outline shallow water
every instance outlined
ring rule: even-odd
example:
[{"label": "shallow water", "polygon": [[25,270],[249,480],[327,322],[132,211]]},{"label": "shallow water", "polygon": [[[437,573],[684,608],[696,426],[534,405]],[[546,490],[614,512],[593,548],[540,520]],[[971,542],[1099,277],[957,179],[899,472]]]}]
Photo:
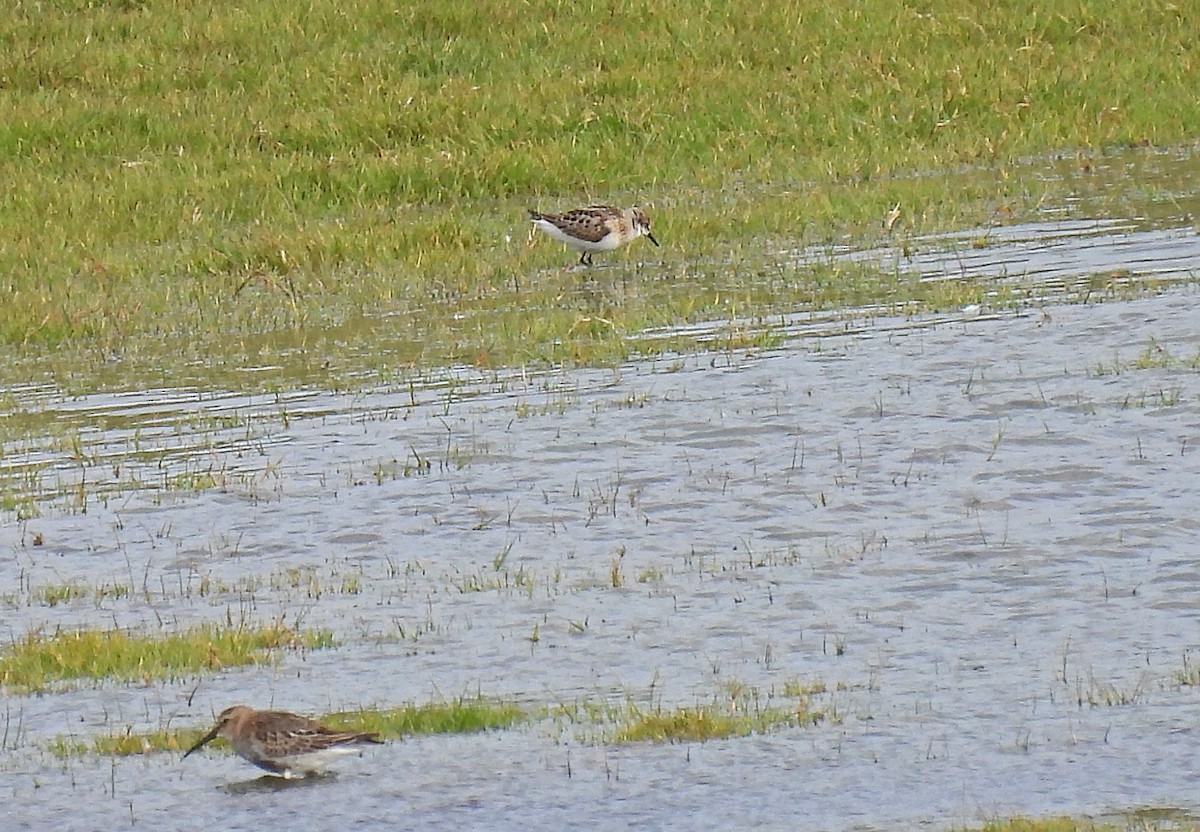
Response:
[{"label": "shallow water", "polygon": [[[49,385],[10,388],[0,408],[10,440],[0,456],[0,636],[15,639],[36,628],[127,626],[171,630],[205,620],[332,628],[340,646],[169,685],[105,685],[38,696],[4,695],[3,828],[400,826],[425,828],[938,829],[1006,814],[1121,813],[1144,806],[1185,821],[1198,810],[1192,775],[1196,695],[1177,675],[1196,664],[1195,449],[1200,439],[1196,200],[1170,166],[1195,162],[1188,154],[1135,177],[1157,195],[1123,220],[1081,220],[1075,210],[1036,223],[907,240],[885,249],[801,251],[799,258],[851,258],[926,280],[979,280],[995,288],[999,303],[916,318],[886,317],[876,308],[691,325],[688,333],[720,343],[730,328],[770,327],[783,341],[778,350],[661,358],[605,371],[533,374],[456,369],[355,396],[305,390],[256,395],[194,387],[68,397]],[[411,738],[339,763],[339,777],[283,787],[223,753],[56,760],[45,748],[50,739],[203,724],[233,701],[315,712],[485,693],[539,706],[632,701],[643,707],[706,704],[736,686],[771,694],[792,681],[827,685],[813,703],[837,716],[813,726],[739,739],[675,745],[605,743],[604,728],[555,720],[481,736]],[[51,605],[44,591],[67,583],[84,594]]]},{"label": "shallow water", "polygon": [[1025,299],[1031,302],[1067,299],[1087,300],[1131,283],[1150,283],[1156,280],[1197,279],[1200,242],[1192,226],[1161,227],[1134,220],[1049,219],[945,235],[933,235],[907,240],[903,247],[861,251],[846,248],[835,252],[840,257],[874,263],[886,271],[915,274],[924,280],[987,281],[995,285],[1025,290]]},{"label": "shallow water", "polygon": [[[261,667],[157,686],[113,685],[28,698],[7,694],[6,828],[261,827],[274,821],[303,829],[368,823],[430,828],[884,829],[972,822],[999,814],[1089,813],[1141,806],[1196,808],[1193,771],[1197,692],[1175,680],[1198,641],[1195,495],[1200,489],[1200,305],[1194,288],[1129,301],[909,320],[866,318],[793,338],[778,350],[662,359],[603,371],[470,378],[466,373],[400,392],[253,397],[182,390],[64,400],[45,390],[28,392],[44,412],[71,412],[98,433],[84,463],[48,441],[27,464],[94,487],[84,513],[61,501],[39,518],[0,526],[3,637],[59,626],[180,626],[199,621],[275,620],[332,628],[341,645]],[[706,703],[733,682],[770,691],[792,680],[823,681],[838,719],[755,737],[698,744],[611,746],[552,722],[483,736],[412,738],[343,762],[338,778],[281,790],[232,787],[255,778],[255,769],[224,754],[54,760],[42,748],[51,737],[202,724],[234,701],[311,712],[476,693],[541,704],[633,700],[647,706]],[[36,589],[66,582],[114,590],[48,606]]]}]

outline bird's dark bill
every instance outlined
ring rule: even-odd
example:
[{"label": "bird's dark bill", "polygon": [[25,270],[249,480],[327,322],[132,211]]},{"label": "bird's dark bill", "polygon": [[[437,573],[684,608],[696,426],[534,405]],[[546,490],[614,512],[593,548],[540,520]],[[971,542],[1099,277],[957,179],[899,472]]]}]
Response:
[{"label": "bird's dark bill", "polygon": [[217,736],[218,729],[215,728],[203,737],[186,752],[182,757],[185,758],[208,743]]}]

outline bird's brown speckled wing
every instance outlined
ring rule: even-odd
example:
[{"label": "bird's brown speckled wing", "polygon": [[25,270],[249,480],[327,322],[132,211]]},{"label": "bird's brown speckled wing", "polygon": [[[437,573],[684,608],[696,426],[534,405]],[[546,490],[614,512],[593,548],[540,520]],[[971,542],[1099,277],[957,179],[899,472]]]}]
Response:
[{"label": "bird's brown speckled wing", "polygon": [[282,712],[270,712],[259,715],[271,717],[269,723],[262,725],[257,734],[263,739],[267,752],[272,756],[285,756],[327,749],[335,746],[362,743],[380,743],[377,733],[344,731],[330,728],[308,718]]},{"label": "bird's brown speckled wing", "polygon": [[621,212],[617,209],[607,206],[598,205],[569,211],[562,214],[545,217],[565,233],[588,242],[597,243],[610,233],[609,221],[621,218]]}]

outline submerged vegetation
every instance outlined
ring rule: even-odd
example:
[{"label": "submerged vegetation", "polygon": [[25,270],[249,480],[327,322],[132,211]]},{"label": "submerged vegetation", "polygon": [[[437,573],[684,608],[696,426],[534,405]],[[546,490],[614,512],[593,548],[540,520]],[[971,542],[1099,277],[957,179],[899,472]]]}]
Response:
[{"label": "submerged vegetation", "polygon": [[[878,0],[847,6],[803,2],[748,8],[679,0],[656,4],[485,1],[460,7],[433,0],[229,4],[19,2],[1,21],[0,174],[8,185],[0,210],[1,344],[9,356],[70,372],[74,385],[125,386],[181,371],[289,354],[280,378],[325,384],[405,365],[613,362],[638,349],[687,348],[689,340],[638,341],[638,332],[685,321],[746,319],[786,310],[880,304],[899,311],[976,302],[983,290],[954,281],[925,286],[854,265],[807,262],[796,251],[848,235],[860,241],[1029,216],[1040,207],[1105,193],[1090,175],[1106,148],[1191,142],[1200,104],[1193,94],[1200,10],[1189,4],[1100,2],[1031,8],[940,0],[917,7]],[[644,204],[665,248],[617,253],[586,277],[556,271],[573,258],[554,244],[528,241],[523,209],[535,203],[552,209],[592,200]],[[1070,147],[1050,178],[1028,159]]]},{"label": "submerged vegetation", "polygon": [[123,630],[82,629],[48,635],[34,631],[0,652],[0,688],[20,692],[42,691],[57,684],[83,679],[149,683],[153,681],[186,678],[198,673],[217,671],[227,667],[271,661],[278,651],[328,648],[334,645],[332,633],[321,630],[293,630],[278,622],[264,627],[220,627],[208,625],[160,636],[133,633]]}]

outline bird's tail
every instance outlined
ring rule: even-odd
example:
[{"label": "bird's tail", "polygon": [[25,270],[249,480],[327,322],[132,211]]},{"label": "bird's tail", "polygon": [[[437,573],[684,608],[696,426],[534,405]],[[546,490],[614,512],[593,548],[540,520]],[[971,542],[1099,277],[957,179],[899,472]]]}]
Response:
[{"label": "bird's tail", "polygon": [[532,221],[536,221],[544,218],[544,215],[540,212],[534,209],[528,209],[528,212]]}]

